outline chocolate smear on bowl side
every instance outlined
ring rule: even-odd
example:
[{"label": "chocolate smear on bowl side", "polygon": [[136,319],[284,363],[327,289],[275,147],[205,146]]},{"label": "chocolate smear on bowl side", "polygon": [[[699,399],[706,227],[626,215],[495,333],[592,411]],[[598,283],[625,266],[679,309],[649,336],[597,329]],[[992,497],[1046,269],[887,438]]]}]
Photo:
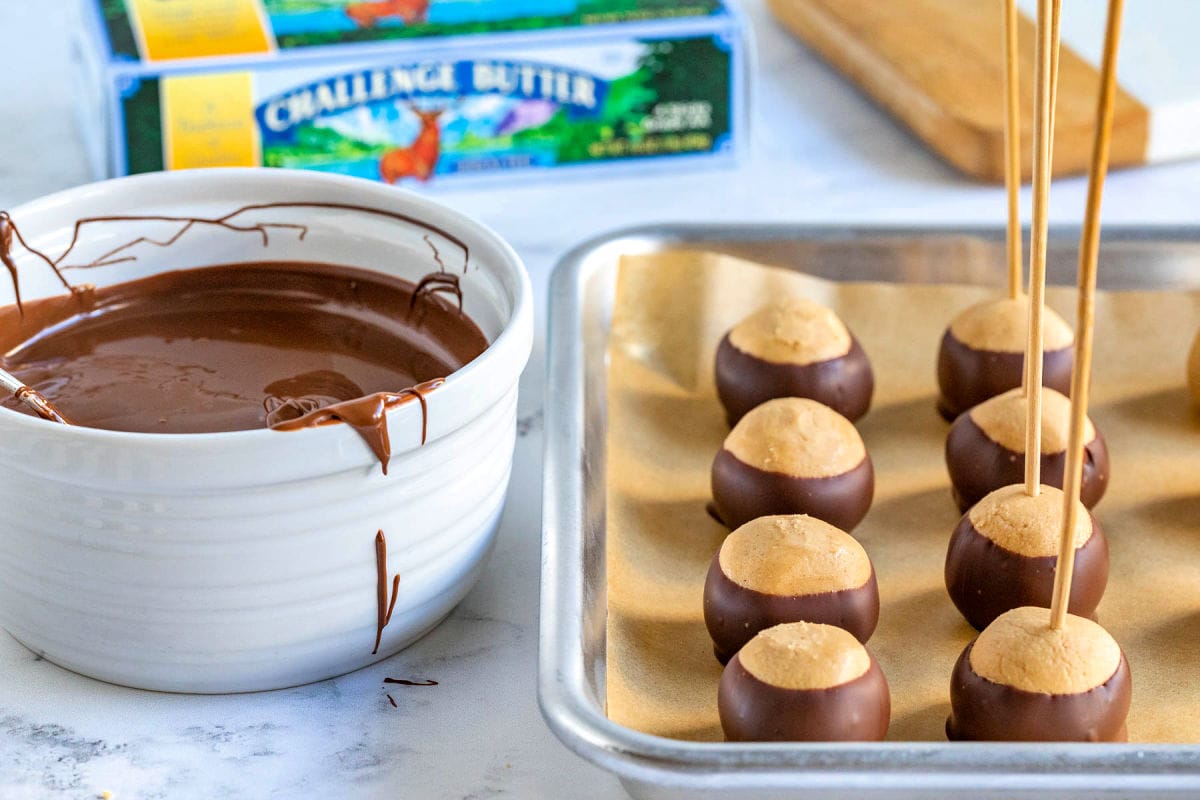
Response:
[{"label": "chocolate smear on bowl side", "polygon": [[[50,263],[58,269],[94,268],[137,259],[134,255],[112,260],[122,253],[142,243],[163,247],[170,247],[192,228],[205,225],[221,227],[231,231],[260,234],[264,248],[269,245],[268,228],[297,230],[302,242],[310,231],[307,225],[277,222],[242,224],[235,222],[236,218],[249,212],[278,209],[312,209],[349,211],[388,218],[416,226],[451,242],[463,252],[463,271],[467,271],[470,261],[470,248],[463,240],[447,230],[410,215],[362,205],[313,201],[248,204],[220,217],[203,217],[164,215],[118,215],[87,217],[76,221],[72,238],[66,249]],[[74,265],[63,264],[80,242],[82,229],[89,225],[118,222],[178,222],[182,226],[174,235],[165,240],[157,240],[142,236],[115,248],[89,263]]]},{"label": "chocolate smear on bowl side", "polygon": [[398,573],[392,578],[390,590],[390,600],[387,573],[387,546],[386,537],[383,531],[378,530],[375,540],[376,563],[377,569],[377,629],[374,648],[371,655],[378,654],[384,629],[390,622],[396,602],[400,578]]}]

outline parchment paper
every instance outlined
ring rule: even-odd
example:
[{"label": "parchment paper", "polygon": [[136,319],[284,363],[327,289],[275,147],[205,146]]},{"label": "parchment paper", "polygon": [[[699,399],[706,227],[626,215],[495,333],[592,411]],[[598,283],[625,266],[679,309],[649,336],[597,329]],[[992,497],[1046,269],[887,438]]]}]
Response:
[{"label": "parchment paper", "polygon": [[[873,559],[881,592],[881,620],[868,646],[878,659],[892,690],[893,714],[889,740],[944,740],[951,668],[974,633],[945,594],[942,572],[948,539],[960,516],[952,501],[942,450],[948,426],[935,412],[935,359],[940,337],[954,315],[995,291],[968,287],[833,283],[707,253],[625,258],[620,272],[609,352],[607,511],[608,604],[607,707],[610,719],[640,731],[687,740],[721,740],[715,690],[720,673],[702,618],[702,589],[706,568],[727,532],[706,514],[710,465],[728,430],[714,390],[713,358],[720,336],[741,318],[779,293],[796,293],[833,308],[859,338],[873,363],[877,384],[872,411],[858,424],[877,471],[874,507],[854,533]],[[1200,322],[1200,293],[1103,293],[1098,299],[1092,418],[1108,439],[1113,473],[1108,492],[1095,511],[1111,547],[1111,576],[1098,618],[1124,648],[1132,668],[1134,689],[1129,728],[1132,742],[1200,742],[1200,425],[1186,392],[1185,355]],[[1048,302],[1074,323],[1074,290],[1051,290]]]}]

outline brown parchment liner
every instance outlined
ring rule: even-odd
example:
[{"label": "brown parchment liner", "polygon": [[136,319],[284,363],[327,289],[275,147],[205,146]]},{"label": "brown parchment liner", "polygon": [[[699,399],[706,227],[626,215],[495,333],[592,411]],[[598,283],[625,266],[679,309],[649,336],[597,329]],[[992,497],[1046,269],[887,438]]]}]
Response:
[{"label": "brown parchment liner", "polygon": [[[870,283],[840,284],[713,254],[670,253],[622,260],[609,348],[607,470],[607,551],[608,585],[607,709],[610,719],[639,731],[687,740],[721,740],[715,696],[720,672],[702,618],[702,588],[706,570],[726,532],[706,514],[711,461],[728,430],[714,389],[713,358],[720,337],[741,318],[780,293],[796,293],[833,308],[861,341],[875,369],[876,393],[871,412],[858,424],[877,471],[873,509],[854,532],[874,561],[882,600],[880,625],[869,643],[891,686],[893,714],[889,740],[944,740],[951,670],[974,633],[945,594],[942,570],[949,536],[960,517],[952,500],[942,453],[947,427],[935,411],[935,358],[940,337],[955,313],[995,292],[984,288]],[[1109,439],[1113,481],[1095,513],[1111,544],[1112,571],[1098,618],[1124,648],[1132,669],[1134,690],[1129,730],[1133,742],[1200,742],[1200,461],[1200,423],[1184,386],[1187,351],[1200,323],[1200,292],[1101,293],[1097,299],[1092,418]],[[1074,290],[1050,289],[1047,301],[1068,320],[1074,320]]]}]

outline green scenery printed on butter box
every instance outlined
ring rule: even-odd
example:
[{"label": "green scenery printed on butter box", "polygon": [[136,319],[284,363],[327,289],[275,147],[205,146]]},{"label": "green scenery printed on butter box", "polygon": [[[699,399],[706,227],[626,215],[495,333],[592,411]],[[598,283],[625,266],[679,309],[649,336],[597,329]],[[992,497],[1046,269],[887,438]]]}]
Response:
[{"label": "green scenery printed on butter box", "polygon": [[292,48],[400,39],[546,29],[588,25],[712,15],[723,9],[720,0],[264,0],[279,47]]},{"label": "green scenery printed on butter box", "polygon": [[[606,79],[575,67],[550,65],[536,58],[462,59],[346,69],[332,67],[318,79],[289,84],[256,99],[256,115],[265,166],[322,170],[395,183],[436,180],[444,176],[714,152],[731,148],[731,56],[729,43],[717,35],[644,41],[626,40],[622,45],[632,70]],[[147,78],[123,100],[129,172],[162,169],[162,128],[157,80]],[[283,78],[277,76],[264,83],[279,87]]]},{"label": "green scenery printed on butter box", "polygon": [[[710,16],[723,11],[723,0],[262,0],[278,47],[284,49],[471,34],[540,30],[628,22]],[[138,50],[124,0],[98,0],[114,56],[123,60],[138,59]]]}]

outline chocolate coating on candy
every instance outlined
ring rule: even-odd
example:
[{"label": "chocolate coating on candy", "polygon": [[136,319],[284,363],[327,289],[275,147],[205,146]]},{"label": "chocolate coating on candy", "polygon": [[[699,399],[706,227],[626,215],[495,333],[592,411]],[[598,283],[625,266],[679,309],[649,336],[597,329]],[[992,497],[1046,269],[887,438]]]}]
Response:
[{"label": "chocolate coating on candy", "polygon": [[[1028,318],[1028,298],[1024,295],[1016,299],[1002,298],[984,302],[968,308],[953,321],[943,336],[937,362],[939,390],[938,409],[947,420],[952,420],[963,412],[986,400],[1022,385]],[[1069,393],[1072,367],[1074,334],[1068,324],[1051,309],[1046,309],[1044,319],[1043,385],[1065,394]]]},{"label": "chocolate coating on candy", "polygon": [[890,719],[890,695],[887,683],[876,661],[854,637],[840,628],[827,625],[800,622],[776,626],[759,633],[727,664],[719,683],[718,706],[722,727],[728,741],[878,741],[885,737]]},{"label": "chocolate coating on candy", "polygon": [[1059,695],[1025,691],[986,680],[972,670],[969,663],[972,646],[968,647],[954,667],[951,685],[951,714],[946,727],[947,737],[953,741],[1006,741],[1125,742],[1128,738],[1126,723],[1131,697],[1131,677],[1127,662],[1122,656],[1118,669],[1107,682],[1090,691],[1076,694]]},{"label": "chocolate coating on candy", "polygon": [[[1051,606],[1062,515],[1062,491],[1045,485],[1037,497],[1029,497],[1021,484],[997,489],[971,508],[958,524],[951,537],[945,565],[945,583],[951,599],[969,623],[981,630],[1004,612],[1023,606]],[[1075,558],[1069,612],[1081,616],[1092,616],[1104,593],[1109,569],[1108,546],[1100,527],[1080,503],[1075,531]]]},{"label": "chocolate coating on candy", "polygon": [[[1016,389],[982,403],[956,419],[949,432],[946,445],[946,460],[956,502],[961,510],[965,511],[991,492],[1006,486],[1023,483],[1026,398]],[[1065,470],[1070,401],[1058,392],[1047,390],[1043,394],[1041,461],[1041,477],[1044,484],[1061,489]],[[1103,437],[1088,419],[1084,430],[1085,448],[1081,500],[1089,510],[1102,498],[1108,483],[1110,471],[1107,447]]]},{"label": "chocolate coating on candy", "polygon": [[716,388],[730,424],[734,425],[749,411],[766,401],[781,397],[805,397],[823,403],[853,421],[864,415],[869,408],[874,386],[874,377],[867,357],[860,344],[831,310],[801,298],[786,298],[760,309],[733,328],[721,341],[716,354]]},{"label": "chocolate coating on candy", "polygon": [[866,552],[853,537],[816,518],[799,515],[762,517],[748,522],[729,535],[711,563],[704,588],[704,615],[718,661],[725,663],[757,633],[778,624],[800,621],[824,623],[844,628],[865,644],[878,623],[879,595],[874,571]]},{"label": "chocolate coating on candy", "polygon": [[848,420],[817,401],[800,398],[782,398],[766,402],[746,415],[728,435],[712,466],[713,503],[720,518],[733,529],[757,517],[780,514],[809,514],[844,530],[851,530],[865,515],[873,498],[874,476],[872,464],[857,430]]},{"label": "chocolate coating on candy", "polygon": [[1131,678],[1126,658],[1108,632],[1091,621],[1069,614],[1062,629],[1050,630],[1048,609],[1025,607],[1003,614],[966,648],[956,664],[951,681],[951,714],[946,727],[950,739],[992,741],[1040,741],[1121,742],[1128,738],[1125,723],[1131,701]]}]

